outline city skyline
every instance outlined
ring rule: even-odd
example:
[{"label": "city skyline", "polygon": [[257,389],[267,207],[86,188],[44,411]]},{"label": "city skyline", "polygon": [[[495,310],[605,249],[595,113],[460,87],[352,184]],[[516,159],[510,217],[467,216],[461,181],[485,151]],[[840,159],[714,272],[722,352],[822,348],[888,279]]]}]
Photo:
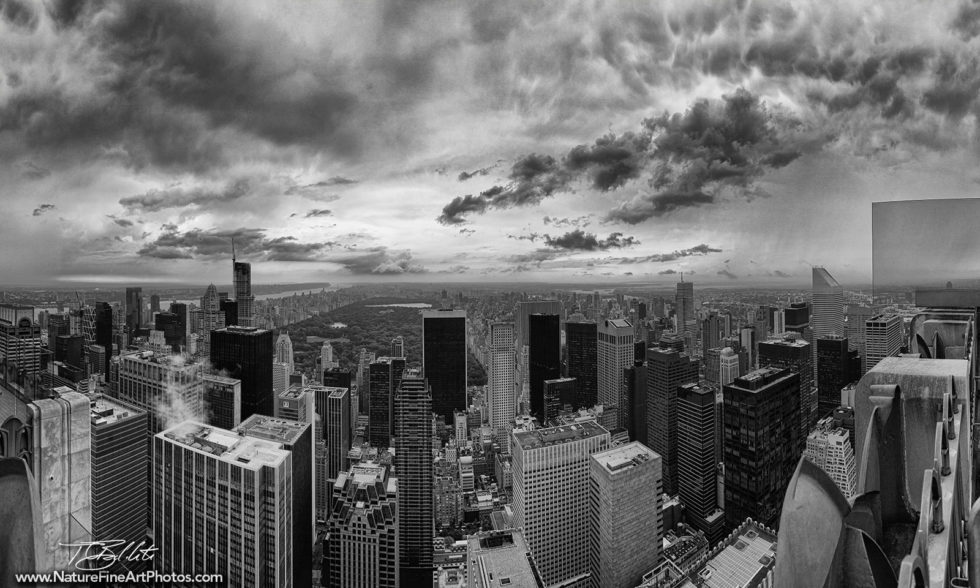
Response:
[{"label": "city skyline", "polygon": [[233,237],[239,259],[253,264],[254,282],[509,281],[674,283],[680,275],[705,286],[805,285],[812,265],[826,266],[846,286],[871,283],[871,202],[969,196],[975,192],[977,95],[980,72],[973,61],[980,15],[958,4],[943,5],[811,2],[789,7],[752,3],[723,6],[666,3],[660,6],[560,4],[288,4],[274,9],[261,3],[46,5],[7,2],[0,21],[0,172],[9,227],[0,237],[0,273],[8,284],[144,284],[226,273]]}]

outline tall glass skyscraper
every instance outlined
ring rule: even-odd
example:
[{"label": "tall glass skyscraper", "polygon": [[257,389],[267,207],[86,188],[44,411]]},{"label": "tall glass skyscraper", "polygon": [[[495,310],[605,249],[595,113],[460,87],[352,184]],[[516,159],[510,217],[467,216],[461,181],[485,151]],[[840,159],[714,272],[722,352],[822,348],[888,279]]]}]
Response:
[{"label": "tall glass skyscraper", "polygon": [[422,361],[423,369],[422,376],[428,381],[432,396],[432,410],[448,422],[452,421],[454,411],[466,409],[467,363],[466,312],[462,310],[424,310],[422,314]]},{"label": "tall glass skyscraper", "polygon": [[237,321],[238,326],[250,327],[254,325],[254,310],[253,308],[254,298],[251,287],[251,267],[250,263],[233,261],[233,281],[235,292],[235,302],[237,306]]},{"label": "tall glass skyscraper", "polygon": [[273,379],[273,339],[272,332],[268,330],[236,326],[215,330],[211,335],[210,358],[214,370],[225,371],[224,375],[241,380],[242,402],[241,415],[242,421],[255,413],[270,416],[274,415],[274,395],[272,391]]},{"label": "tall glass skyscraper", "polygon": [[531,414],[537,417],[540,423],[544,424],[546,419],[544,381],[561,378],[560,347],[560,319],[558,314],[533,314],[528,317],[528,355],[529,377],[529,395]]}]

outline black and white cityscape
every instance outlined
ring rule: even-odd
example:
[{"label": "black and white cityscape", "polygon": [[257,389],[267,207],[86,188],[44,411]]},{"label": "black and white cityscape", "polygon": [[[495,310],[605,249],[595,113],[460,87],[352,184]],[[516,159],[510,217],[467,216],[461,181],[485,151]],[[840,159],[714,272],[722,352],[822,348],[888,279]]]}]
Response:
[{"label": "black and white cityscape", "polygon": [[976,420],[980,294],[980,4],[963,1],[623,2],[58,1],[0,0],[0,586],[210,586],[312,588],[980,588],[980,429]]}]

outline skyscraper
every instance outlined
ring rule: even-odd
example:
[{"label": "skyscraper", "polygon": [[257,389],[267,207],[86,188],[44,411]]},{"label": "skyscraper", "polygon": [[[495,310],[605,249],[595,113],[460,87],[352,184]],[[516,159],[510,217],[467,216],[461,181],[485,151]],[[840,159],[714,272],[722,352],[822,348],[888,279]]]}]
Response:
[{"label": "skyscraper", "polygon": [[744,375],[723,388],[724,396],[724,410],[725,516],[728,527],[735,527],[749,517],[767,526],[778,525],[785,490],[801,456],[800,430],[799,375],[786,368],[765,367]]},{"label": "skyscraper", "polygon": [[204,409],[208,424],[224,429],[232,429],[241,423],[241,380],[211,374],[203,376]]},{"label": "skyscraper", "polygon": [[402,379],[405,366],[405,358],[397,358],[381,357],[369,365],[369,439],[372,446],[381,449],[386,449],[391,446],[391,439],[395,425],[393,418],[395,391]]},{"label": "skyscraper", "polygon": [[861,362],[857,350],[849,349],[848,339],[840,336],[816,337],[817,361],[818,418],[822,419],[832,413],[840,404],[840,391],[848,384],[859,379],[861,375]]},{"label": "skyscraper", "polygon": [[579,424],[526,431],[514,431],[512,435],[513,507],[515,528],[522,528],[544,584],[548,586],[583,578],[589,571],[590,530],[589,485],[591,455],[610,446],[609,432],[594,422],[589,421]]},{"label": "skyscraper", "polygon": [[673,496],[677,490],[677,408],[676,401],[678,386],[687,383],[696,383],[698,378],[698,365],[686,355],[673,350],[650,348],[647,353],[647,437],[652,449],[663,458],[663,476],[665,491]]},{"label": "skyscraper", "polygon": [[467,405],[466,389],[467,383],[467,339],[466,312],[462,310],[422,310],[422,374],[431,388],[432,400],[432,410],[450,423],[454,410],[464,409]]},{"label": "skyscraper", "polygon": [[635,360],[633,325],[627,319],[607,319],[598,326],[597,339],[597,365],[599,402],[604,405],[604,411],[616,410],[618,426],[624,428],[629,427],[631,408],[625,393],[624,370],[632,366]]},{"label": "skyscraper", "polygon": [[419,586],[432,583],[433,524],[432,397],[426,380],[416,370],[405,373],[395,394],[395,461],[399,477],[398,488],[398,502],[400,557],[400,585],[405,586]]},{"label": "skyscraper", "polygon": [[819,421],[816,429],[810,433],[806,442],[805,457],[826,472],[837,485],[846,498],[850,499],[856,495],[857,482],[855,458],[848,431],[841,427],[834,427],[834,416],[828,416]]},{"label": "skyscraper", "polygon": [[131,341],[136,337],[138,332],[142,326],[142,317],[143,301],[141,288],[137,287],[127,287],[125,294],[125,303],[126,307],[125,314],[125,323],[126,333]]},{"label": "skyscraper", "polygon": [[466,588],[497,588],[503,586],[537,586],[538,574],[523,534],[517,529],[506,529],[478,533],[467,536],[467,561],[472,563],[467,566],[468,583]]},{"label": "skyscraper", "polygon": [[390,357],[406,357],[405,350],[404,337],[399,335],[392,340],[390,346]]},{"label": "skyscraper", "polygon": [[353,465],[350,470],[341,472],[332,487],[332,509],[328,522],[329,533],[324,552],[323,574],[325,578],[324,585],[336,588],[395,588],[399,586],[399,559],[400,549],[399,534],[401,510],[398,506],[399,480],[392,475],[388,466],[370,462]]},{"label": "skyscraper", "polygon": [[153,466],[154,470],[153,517],[154,544],[158,549],[153,563],[161,573],[199,574],[220,572],[229,585],[248,586],[310,585],[311,580],[301,583],[300,578],[310,576],[310,567],[304,558],[309,557],[303,547],[295,544],[294,525],[308,529],[312,518],[300,519],[301,505],[294,503],[294,459],[298,458],[280,442],[240,434],[187,421],[159,433],[154,437]]},{"label": "skyscraper", "polygon": [[244,262],[237,262],[233,254],[233,280],[235,295],[235,302],[237,306],[237,325],[243,327],[252,327],[254,319],[254,298],[251,287],[251,267],[250,263]]},{"label": "skyscraper", "polygon": [[328,393],[323,427],[327,445],[326,475],[329,480],[336,480],[340,472],[347,470],[348,466],[348,455],[351,445],[351,425],[350,390],[345,388],[334,388]]},{"label": "skyscraper", "polygon": [[506,434],[507,426],[512,423],[516,412],[515,382],[514,322],[495,322],[490,325],[489,341],[488,400],[490,411],[489,423],[494,433],[501,442]]},{"label": "skyscraper", "polygon": [[740,357],[733,351],[731,347],[724,347],[719,354],[719,384],[724,385],[729,384],[740,375]]},{"label": "skyscraper", "polygon": [[292,374],[294,370],[294,355],[292,342],[287,332],[281,332],[278,337],[275,344],[275,361],[288,365],[288,374]]},{"label": "skyscraper", "polygon": [[693,349],[693,343],[695,338],[696,318],[694,306],[694,283],[683,281],[676,283],[675,309],[677,324],[677,332],[684,336],[686,348],[689,350]]},{"label": "skyscraper", "polygon": [[172,418],[203,418],[203,366],[199,363],[183,361],[179,356],[159,355],[148,351],[124,354],[118,360],[118,397],[149,413],[149,431],[154,434],[175,423],[167,422]]},{"label": "skyscraper", "polygon": [[865,374],[885,357],[896,356],[901,351],[903,334],[902,319],[899,315],[887,315],[881,314],[866,320],[865,341],[866,356],[864,360],[863,370]]},{"label": "skyscraper", "polygon": [[550,422],[558,416],[564,405],[570,404],[575,394],[576,384],[574,378],[557,378],[543,381],[544,393],[544,419],[542,423]]},{"label": "skyscraper", "polygon": [[561,378],[560,351],[560,319],[558,315],[548,314],[533,314],[528,317],[528,356],[529,378],[529,397],[531,414],[537,417],[542,424],[546,421],[545,414],[544,381]]},{"label": "skyscraper", "polygon": [[812,353],[810,344],[791,331],[781,339],[773,338],[759,344],[759,367],[773,367],[788,368],[799,375],[800,411],[800,435],[797,437],[801,451],[807,435],[817,419],[817,402],[816,391],[813,378]]},{"label": "skyscraper", "polygon": [[685,384],[679,387],[677,400],[678,432],[678,489],[681,501],[686,509],[686,513],[693,526],[705,533],[711,546],[721,539],[724,531],[724,515],[718,504],[716,445],[717,420],[716,395],[713,389],[693,384]]},{"label": "skyscraper", "polygon": [[701,321],[701,346],[702,350],[706,350],[719,347],[723,335],[724,325],[720,316],[712,312]]},{"label": "skyscraper", "polygon": [[822,267],[813,267],[812,272],[812,294],[813,300],[811,322],[811,327],[814,337],[817,338],[831,335],[844,336],[844,312],[843,289],[839,283]]},{"label": "skyscraper", "polygon": [[599,403],[598,388],[598,334],[596,322],[582,318],[571,319],[565,323],[567,355],[567,370],[568,376],[576,379],[577,392],[574,404],[575,408],[591,407]]},{"label": "skyscraper", "polygon": [[210,360],[214,369],[219,371],[224,370],[227,376],[240,380],[242,401],[241,416],[243,420],[254,414],[274,415],[274,397],[272,391],[273,343],[272,332],[268,330],[237,326],[219,329],[213,332],[211,338]]},{"label": "skyscraper", "polygon": [[110,370],[109,368],[113,351],[114,316],[112,306],[107,302],[97,302],[95,314],[95,343],[101,346],[105,349],[105,361],[103,366],[101,372],[108,375]]},{"label": "skyscraper", "polygon": [[662,510],[662,461],[660,456],[642,444],[635,442],[595,453],[590,457],[589,494],[589,568],[591,572],[591,585],[596,588],[632,588],[640,584],[644,573],[655,568],[662,558],[663,519]]}]

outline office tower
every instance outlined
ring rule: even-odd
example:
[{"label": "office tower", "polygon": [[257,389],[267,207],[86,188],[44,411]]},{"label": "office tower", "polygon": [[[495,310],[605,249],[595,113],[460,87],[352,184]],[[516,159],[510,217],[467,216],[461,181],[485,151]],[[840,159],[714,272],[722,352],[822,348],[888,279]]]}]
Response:
[{"label": "office tower", "polygon": [[800,438],[800,375],[787,368],[764,367],[738,378],[731,384],[724,387],[724,456],[725,490],[724,507],[727,526],[736,527],[748,517],[767,526],[778,525],[784,494],[802,453]]},{"label": "office tower", "polygon": [[676,285],[675,304],[675,311],[677,323],[677,333],[683,335],[686,349],[690,350],[694,349],[696,322],[696,317],[694,305],[694,284],[691,282],[683,282],[683,280]]},{"label": "office tower", "polygon": [[811,345],[793,332],[789,332],[781,339],[770,339],[759,344],[759,367],[773,367],[788,368],[799,375],[800,409],[800,434],[798,438],[801,452],[807,435],[817,419],[817,401],[813,373]]},{"label": "office tower", "polygon": [[804,336],[810,327],[810,319],[811,309],[808,303],[804,302],[792,303],[789,308],[784,309],[785,327],[786,331],[796,332]]},{"label": "office tower", "polygon": [[199,312],[200,318],[200,343],[198,346],[198,353],[203,357],[209,357],[212,333],[216,330],[224,328],[227,325],[225,313],[220,310],[219,305],[219,298],[214,284],[210,284],[201,300],[201,308]]},{"label": "office tower", "polygon": [[351,371],[346,369],[342,369],[338,367],[332,367],[323,371],[321,384],[326,387],[352,388],[352,386],[356,388],[356,383],[353,375]]},{"label": "office tower", "polygon": [[456,439],[457,445],[463,445],[469,437],[468,430],[469,432],[467,413],[463,411],[458,411],[454,413],[453,423],[454,433]]},{"label": "office tower", "polygon": [[274,361],[272,365],[272,390],[274,395],[277,395],[283,392],[289,387],[290,375],[291,375],[288,364]]},{"label": "office tower", "polygon": [[719,379],[718,383],[722,385],[730,384],[736,378],[740,376],[740,360],[739,355],[734,352],[731,347],[724,347],[719,354]]},{"label": "office tower", "polygon": [[507,426],[512,423],[516,413],[514,344],[515,338],[513,322],[493,322],[490,326],[488,357],[488,401],[490,409],[490,427],[501,442],[506,434]]},{"label": "office tower", "polygon": [[207,419],[207,423],[213,426],[230,430],[239,425],[241,421],[241,380],[212,374],[203,376],[203,395],[204,413]]},{"label": "office tower", "polygon": [[226,299],[219,299],[219,309],[224,315],[224,326],[233,326],[238,325],[238,305],[237,301]]},{"label": "office tower", "polygon": [[804,456],[814,464],[824,470],[836,484],[846,498],[850,499],[855,496],[857,483],[856,476],[855,456],[848,431],[842,427],[835,426],[833,415],[819,420],[815,430],[808,435]]},{"label": "office tower", "polygon": [[404,336],[398,336],[391,340],[390,349],[390,357],[406,357],[405,352]]},{"label": "office tower", "polygon": [[739,331],[739,338],[740,348],[746,350],[749,356],[749,367],[758,365],[759,357],[758,345],[759,341],[758,335],[755,326],[742,327]]},{"label": "office tower", "polygon": [[336,588],[394,588],[399,586],[400,518],[403,513],[397,503],[402,489],[398,479],[393,476],[388,466],[368,461],[354,465],[348,470],[340,473],[332,488],[332,502],[334,506],[329,517],[327,543],[324,550],[324,585]]},{"label": "office tower", "polygon": [[55,361],[59,361],[75,367],[84,367],[84,335],[58,335],[50,344],[54,351],[54,357]]},{"label": "office tower", "polygon": [[149,424],[152,435],[176,422],[192,418],[203,419],[204,405],[203,365],[199,363],[186,363],[180,356],[159,355],[148,351],[121,355],[118,361],[118,397],[149,413]]},{"label": "office tower", "polygon": [[561,300],[534,300],[532,301],[522,301],[517,303],[517,318],[515,325],[517,332],[518,346],[525,346],[529,345],[529,332],[528,317],[533,314],[547,314],[556,315],[560,317],[564,317],[564,309]]},{"label": "office tower", "polygon": [[125,331],[131,342],[137,335],[142,326],[143,299],[140,287],[127,287],[125,294]]},{"label": "office tower", "polygon": [[717,447],[718,416],[715,390],[695,384],[685,384],[679,387],[677,400],[678,434],[678,489],[681,501],[685,507],[688,519],[695,528],[705,533],[711,546],[722,538],[724,530],[724,515],[718,503],[717,474],[718,470]]},{"label": "office tower", "polygon": [[[227,584],[239,586],[309,586],[311,582],[308,560],[313,545],[297,545],[296,535],[311,532],[312,512],[307,519],[301,517],[304,507],[295,499],[299,484],[295,474],[301,466],[299,456],[284,447],[283,442],[210,427],[187,420],[156,434],[153,439],[153,528],[155,552],[154,565],[159,573],[199,574],[220,573]],[[292,440],[292,429],[282,429],[283,440]],[[309,425],[297,424],[308,433]]]},{"label": "office tower", "polygon": [[678,386],[687,383],[696,383],[698,379],[698,365],[686,355],[671,349],[649,348],[647,356],[647,437],[652,449],[663,458],[663,478],[665,491],[672,496],[677,493],[677,425],[676,400]]},{"label": "office tower", "polygon": [[513,527],[522,528],[544,584],[550,586],[580,578],[589,572],[590,484],[590,455],[610,447],[610,433],[593,421],[579,424],[512,432],[513,510]]},{"label": "office tower", "polygon": [[786,318],[785,309],[779,308],[774,309],[773,317],[772,330],[773,336],[778,336],[786,331]]},{"label": "office tower", "polygon": [[466,312],[462,310],[422,310],[422,373],[431,389],[433,412],[440,415],[447,423],[452,417],[453,411],[467,407],[466,389],[467,383],[467,365]]},{"label": "office tower", "polygon": [[55,340],[59,335],[70,335],[70,326],[68,316],[60,314],[52,314],[47,317],[46,331],[47,335],[48,348],[54,351]]},{"label": "office tower", "polygon": [[535,567],[534,561],[522,532],[515,529],[506,529],[477,533],[466,537],[467,545],[466,561],[470,562],[466,567],[468,588],[499,588],[505,586],[519,587],[524,586],[538,586],[538,572]]},{"label": "office tower", "polygon": [[[36,482],[31,488],[38,493],[30,500],[40,507],[34,511],[37,531],[33,547],[39,561],[56,570],[74,569],[70,560],[74,552],[61,544],[91,540],[91,419],[89,398],[77,392],[54,393],[54,397],[31,400],[26,391],[0,373],[0,440],[0,458],[23,459]],[[5,517],[0,525],[5,535],[16,530]],[[27,538],[15,535],[10,538],[17,542]],[[14,320],[31,320],[25,316]]]},{"label": "office tower", "polygon": [[867,320],[875,316],[875,312],[870,308],[857,305],[848,305],[845,314],[846,321],[845,326],[845,334],[848,339],[851,348],[857,350],[861,358],[862,364],[862,375],[866,372],[864,365],[866,358],[865,337]]},{"label": "office tower", "polygon": [[598,588],[632,588],[640,583],[644,573],[657,567],[662,557],[663,520],[662,509],[662,458],[646,446],[635,442],[592,454],[590,461],[589,490],[589,549],[588,555],[592,586]]},{"label": "office tower", "polygon": [[670,349],[682,354],[686,350],[684,338],[681,334],[665,332],[661,336],[655,346],[664,349]]},{"label": "office tower", "polygon": [[701,322],[701,348],[704,350],[718,348],[721,342],[723,335],[724,326],[722,318],[715,313],[709,313]]},{"label": "office tower", "polygon": [[287,332],[281,332],[278,337],[275,344],[275,361],[282,363],[287,364],[288,368],[288,373],[292,374],[294,370],[294,355],[292,342]]},{"label": "office tower", "polygon": [[240,326],[233,326],[215,330],[211,335],[210,360],[214,370],[241,381],[241,395],[242,399],[241,416],[243,421],[255,413],[270,416],[274,414],[272,386],[273,340],[272,331]]},{"label": "office tower", "polygon": [[343,388],[332,388],[327,397],[326,412],[324,416],[324,432],[327,444],[327,457],[326,470],[328,479],[335,480],[340,472],[347,470],[348,466],[348,455],[351,445],[351,409],[350,390]]},{"label": "office tower", "polygon": [[157,294],[152,294],[150,297],[150,310],[151,314],[160,312],[161,310],[160,302],[161,302],[160,296]]},{"label": "office tower", "polygon": [[843,289],[839,283],[822,267],[813,267],[812,272],[812,314],[810,322],[812,331],[815,338],[832,335],[844,336],[844,312]]},{"label": "office tower", "polygon": [[561,378],[560,351],[560,315],[548,314],[533,314],[528,317],[528,373],[530,409],[531,414],[537,417],[541,423],[545,422],[544,380]]},{"label": "office tower", "polygon": [[317,424],[315,413],[314,398],[313,392],[300,384],[294,384],[277,395],[274,414],[276,418],[309,423],[317,433],[321,425]]},{"label": "office tower", "polygon": [[617,426],[627,428],[630,421],[630,406],[625,393],[625,384],[623,378],[624,370],[632,366],[635,358],[633,325],[625,319],[607,319],[597,326],[597,369],[599,402],[604,405],[604,411],[617,410]]},{"label": "office tower", "polygon": [[567,373],[569,377],[576,379],[577,390],[573,408],[591,407],[599,403],[598,388],[598,336],[597,325],[595,321],[581,319],[579,320],[569,320],[565,324],[567,355]]},{"label": "office tower", "polygon": [[[148,440],[149,424],[148,413],[128,403],[99,394],[90,396],[91,434],[91,493],[92,541],[124,540],[124,544],[138,544],[146,538],[147,507],[149,500],[148,472],[150,464]],[[132,570],[141,563],[128,561],[124,563],[125,569]],[[114,572],[123,571],[113,567]]]},{"label": "office tower", "polygon": [[190,334],[190,319],[187,305],[182,303],[172,302],[170,305],[169,312],[177,316],[177,325],[176,330],[179,337],[179,345],[186,348],[188,344],[188,338]]},{"label": "office tower", "polygon": [[846,385],[859,379],[861,375],[861,361],[857,349],[849,349],[849,342],[847,338],[836,336],[816,337],[817,361],[818,417],[822,419],[827,416],[840,405],[840,392]]},{"label": "office tower", "polygon": [[[324,341],[321,347],[319,359],[319,369],[322,371],[339,367],[339,363],[335,361],[334,357],[333,348],[329,341]],[[403,357],[403,355],[395,356],[396,357]]]},{"label": "office tower", "polygon": [[237,262],[233,253],[233,280],[235,296],[235,301],[237,308],[237,325],[243,327],[252,327],[254,319],[254,298],[251,287],[251,267],[250,263],[244,262]]},{"label": "office tower", "polygon": [[27,318],[33,322],[35,321],[34,306],[5,303],[0,303],[0,321],[15,324],[19,323],[21,318]]},{"label": "office tower", "polygon": [[472,492],[475,488],[475,480],[473,464],[473,458],[470,454],[458,457],[459,481],[459,487],[461,492]]},{"label": "office tower", "polygon": [[176,314],[168,312],[156,313],[154,320],[154,329],[163,333],[164,339],[174,353],[179,353],[182,347],[186,345],[186,336],[183,330],[183,326],[180,322],[179,318]]},{"label": "office tower", "polygon": [[561,411],[564,405],[570,404],[575,395],[576,387],[576,383],[574,378],[557,378],[543,381],[543,385],[544,391],[543,395],[544,399],[544,419],[543,424],[549,422],[556,418]]},{"label": "office tower", "polygon": [[362,348],[360,352],[356,377],[357,387],[360,392],[358,401],[359,403],[358,410],[359,414],[369,414],[369,397],[370,393],[369,384],[369,379],[370,363],[375,362],[375,354]]},{"label": "office tower", "polygon": [[88,372],[90,375],[95,374],[103,374],[105,368],[107,352],[102,345],[91,345],[86,348],[86,357]]},{"label": "office tower", "polygon": [[634,361],[634,365],[624,370],[624,377],[627,388],[627,395],[631,405],[629,426],[627,428],[629,438],[647,445],[648,441],[647,419],[647,369],[645,361]]},{"label": "office tower", "polygon": [[705,381],[716,385],[720,380],[720,355],[722,348],[716,347],[707,349],[704,352],[702,361],[703,369],[703,377]]},{"label": "office tower", "polygon": [[26,316],[21,316],[13,323],[0,318],[0,361],[4,362],[11,367],[15,365],[23,374],[35,374],[42,370],[46,362],[42,350],[41,327],[30,318]]},{"label": "office tower", "polygon": [[371,446],[380,449],[386,449],[391,446],[391,439],[395,426],[393,419],[394,403],[394,393],[402,379],[405,366],[405,358],[397,358],[381,357],[370,364],[368,384],[369,396],[369,438]]},{"label": "office tower", "polygon": [[420,586],[432,582],[433,520],[433,468],[432,453],[433,419],[432,398],[427,381],[416,370],[405,373],[395,394],[395,461],[399,478],[398,485],[398,503],[400,554],[400,585],[405,586]]},{"label": "office tower", "polygon": [[902,319],[899,315],[889,315],[879,314],[867,320],[865,334],[865,347],[866,353],[863,368],[865,374],[885,357],[896,356],[901,351],[903,334]]}]

